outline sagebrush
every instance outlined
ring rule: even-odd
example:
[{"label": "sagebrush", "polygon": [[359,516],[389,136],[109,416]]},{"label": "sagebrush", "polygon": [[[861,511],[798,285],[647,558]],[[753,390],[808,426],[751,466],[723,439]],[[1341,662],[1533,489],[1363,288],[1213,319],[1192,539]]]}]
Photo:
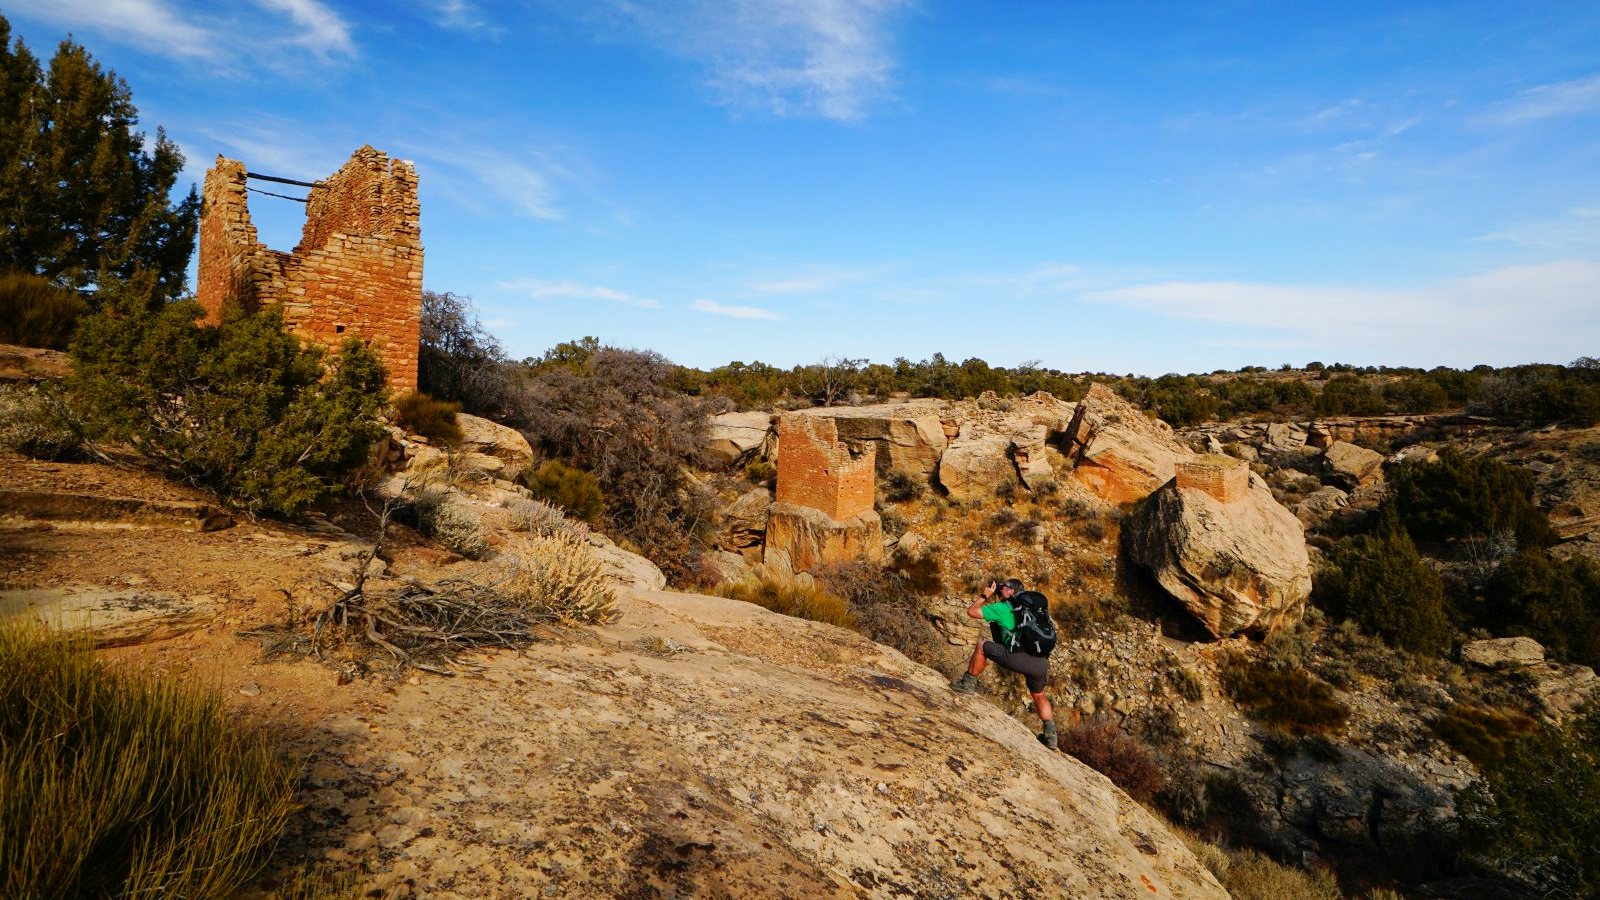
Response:
[{"label": "sagebrush", "polygon": [[510,574],[501,589],[511,596],[520,599],[532,610],[568,624],[602,624],[616,620],[615,593],[605,576],[603,563],[585,540],[571,533],[551,532],[524,539],[509,557]]}]

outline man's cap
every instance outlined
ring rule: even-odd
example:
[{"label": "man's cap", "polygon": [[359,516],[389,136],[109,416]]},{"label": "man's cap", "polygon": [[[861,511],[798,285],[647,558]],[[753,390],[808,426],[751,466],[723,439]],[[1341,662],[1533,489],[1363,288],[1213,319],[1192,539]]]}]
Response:
[{"label": "man's cap", "polygon": [[1023,583],[1020,579],[1012,577],[1014,578],[1009,578],[1002,582],[1003,586],[1009,587],[1016,592],[1020,592],[1025,588]]}]

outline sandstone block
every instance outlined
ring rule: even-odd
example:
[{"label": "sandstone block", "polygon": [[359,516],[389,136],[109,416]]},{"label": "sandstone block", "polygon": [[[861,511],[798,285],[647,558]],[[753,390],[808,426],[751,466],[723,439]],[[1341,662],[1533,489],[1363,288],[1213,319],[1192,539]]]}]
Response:
[{"label": "sandstone block", "polygon": [[1094,384],[1078,405],[1065,433],[1066,456],[1073,465],[1073,476],[1103,499],[1120,505],[1143,499],[1175,476],[1177,462],[1191,458],[1194,454],[1176,439],[1167,424],[1147,418],[1143,412],[1102,384]]},{"label": "sandstone block", "polygon": [[794,571],[799,572],[859,559],[874,561],[883,559],[883,533],[879,515],[870,508],[846,520],[838,520],[815,508],[778,501],[769,509],[766,533],[766,556],[773,557],[780,553]]}]

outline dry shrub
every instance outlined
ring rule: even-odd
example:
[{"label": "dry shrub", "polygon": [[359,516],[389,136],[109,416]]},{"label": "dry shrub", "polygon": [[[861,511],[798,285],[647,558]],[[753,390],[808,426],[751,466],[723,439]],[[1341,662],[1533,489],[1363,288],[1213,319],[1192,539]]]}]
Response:
[{"label": "dry shrub", "polygon": [[558,533],[532,537],[525,541],[509,561],[513,573],[501,587],[506,593],[523,601],[533,610],[569,624],[603,624],[616,620],[615,594],[604,575],[602,562],[585,540],[571,534]]},{"label": "dry shrub", "polygon": [[719,586],[717,590],[721,596],[752,603],[782,614],[847,628],[854,628],[856,624],[848,602],[815,583],[803,584],[791,581],[765,577],[759,580],[745,580]]},{"label": "dry shrub", "polygon": [[1341,731],[1349,715],[1349,709],[1336,699],[1332,688],[1299,670],[1279,670],[1251,664],[1245,657],[1235,654],[1225,661],[1221,671],[1223,687],[1248,714],[1269,727],[1295,736],[1332,733]]},{"label": "dry shrub", "polygon": [[889,473],[882,482],[885,499],[891,502],[905,502],[920,499],[927,493],[927,484],[921,479],[911,474],[897,470]]},{"label": "dry shrub", "polygon": [[546,536],[564,534],[586,540],[590,530],[587,524],[567,518],[560,508],[542,501],[518,498],[506,503],[505,508],[515,519],[519,528],[537,536]]},{"label": "dry shrub", "polygon": [[771,462],[761,459],[756,459],[748,463],[744,469],[745,478],[752,483],[766,486],[770,488],[775,486],[777,474],[777,467]]},{"label": "dry shrub", "polygon": [[0,276],[0,343],[61,350],[66,349],[77,320],[88,311],[87,304],[76,290],[58,287],[47,279],[26,273],[12,272]]},{"label": "dry shrub", "polygon": [[469,558],[481,558],[488,550],[487,533],[480,514],[472,505],[446,491],[430,489],[420,493],[413,502],[420,530],[453,551]]},{"label": "dry shrub", "polygon": [[897,550],[891,560],[891,567],[903,583],[904,588],[915,594],[926,596],[932,596],[942,593],[944,588],[939,557],[933,552],[918,556],[912,556]]},{"label": "dry shrub", "polygon": [[846,601],[853,617],[855,630],[875,642],[896,649],[911,659],[934,666],[939,660],[943,643],[916,599],[910,578],[901,572],[883,569],[866,561],[857,561],[830,567],[817,574],[817,578],[825,591]]},{"label": "dry shrub", "polygon": [[430,442],[443,446],[453,446],[459,444],[463,435],[456,416],[462,408],[459,403],[437,400],[425,393],[411,392],[395,401],[394,411],[397,424],[408,431],[428,438]]},{"label": "dry shrub", "polygon": [[1150,803],[1165,785],[1165,777],[1145,744],[1124,732],[1111,722],[1098,719],[1087,719],[1068,728],[1059,737],[1060,748],[1104,775],[1131,797],[1142,803]]},{"label": "dry shrub", "polygon": [[29,385],[0,385],[0,449],[11,450],[32,458],[50,461],[75,458],[83,451],[78,434],[69,424],[60,403],[48,387]]},{"label": "dry shrub", "polygon": [[1468,758],[1481,769],[1487,769],[1503,763],[1509,744],[1537,732],[1537,724],[1525,714],[1515,710],[1460,704],[1452,706],[1430,722],[1431,728],[1442,741]]},{"label": "dry shrub", "polygon": [[1179,828],[1175,830],[1202,864],[1215,876],[1236,900],[1341,900],[1343,895],[1332,872],[1326,868],[1308,872],[1283,865],[1256,851],[1247,849],[1231,849],[1207,842],[1188,830]]},{"label": "dry shrub", "polygon": [[153,676],[109,671],[95,657],[86,640],[51,633],[29,622],[0,619],[0,824],[0,897],[232,897],[261,868],[294,813],[295,770],[263,732],[241,725],[220,700]]}]

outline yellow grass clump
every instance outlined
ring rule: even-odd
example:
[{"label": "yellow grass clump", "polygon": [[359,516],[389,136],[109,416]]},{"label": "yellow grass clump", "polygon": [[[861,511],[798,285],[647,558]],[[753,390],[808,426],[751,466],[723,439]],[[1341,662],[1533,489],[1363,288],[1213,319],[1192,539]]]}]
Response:
[{"label": "yellow grass clump", "polygon": [[557,531],[529,535],[510,556],[511,574],[502,587],[506,593],[523,601],[533,610],[568,624],[602,624],[617,620],[614,591],[605,578],[601,561],[584,538],[572,533]]}]

